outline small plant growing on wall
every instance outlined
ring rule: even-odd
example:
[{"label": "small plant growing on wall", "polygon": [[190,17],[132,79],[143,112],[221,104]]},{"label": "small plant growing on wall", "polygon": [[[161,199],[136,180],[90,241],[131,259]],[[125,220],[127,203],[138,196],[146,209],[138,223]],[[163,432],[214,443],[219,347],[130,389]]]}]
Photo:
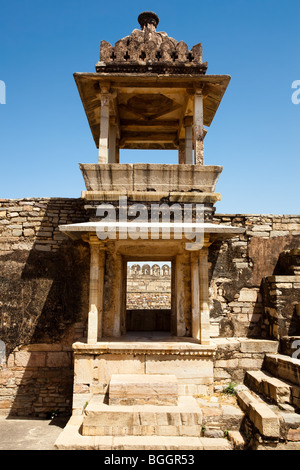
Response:
[{"label": "small plant growing on wall", "polygon": [[236,393],[235,386],[236,384],[232,382],[225,388],[224,388],[223,392],[226,394],[231,395],[235,395]]}]

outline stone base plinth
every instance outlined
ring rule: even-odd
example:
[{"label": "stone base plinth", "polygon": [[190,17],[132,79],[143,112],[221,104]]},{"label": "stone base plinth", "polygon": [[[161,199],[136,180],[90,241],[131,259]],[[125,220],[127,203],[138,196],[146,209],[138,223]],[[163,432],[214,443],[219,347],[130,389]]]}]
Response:
[{"label": "stone base plinth", "polygon": [[153,340],[135,336],[130,338],[126,337],[110,339],[91,345],[82,342],[73,344],[74,358],[74,380],[73,413],[81,413],[83,407],[92,395],[107,395],[109,384],[113,375],[118,374],[123,374],[167,376],[172,375],[177,379],[179,396],[197,396],[213,392],[213,358],[216,346],[212,345],[202,345],[191,338],[166,337]]},{"label": "stone base plinth", "polygon": [[84,410],[84,417],[82,425],[82,436],[106,436],[110,435],[119,436],[159,436],[188,436],[201,437],[202,412],[197,403],[195,398],[191,397],[180,397],[177,405],[165,405],[167,406],[145,404],[128,406],[120,405],[108,405],[104,403],[103,397],[95,395]]}]

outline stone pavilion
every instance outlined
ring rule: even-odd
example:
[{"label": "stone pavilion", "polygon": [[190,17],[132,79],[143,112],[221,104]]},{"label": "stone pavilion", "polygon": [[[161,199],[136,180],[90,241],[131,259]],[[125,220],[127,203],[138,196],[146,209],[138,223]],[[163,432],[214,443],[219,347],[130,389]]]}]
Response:
[{"label": "stone pavilion", "polygon": [[[95,72],[73,74],[98,154],[97,161],[79,165],[86,186],[78,200],[0,200],[1,258],[6,274],[2,281],[3,297],[2,336],[8,349],[7,360],[0,372],[0,408],[14,415],[44,415],[54,410],[71,413],[71,418],[56,443],[58,449],[227,449],[266,446],[297,448],[300,442],[300,360],[294,357],[296,341],[300,338],[299,257],[300,216],[217,214],[215,206],[222,196],[215,190],[223,167],[206,163],[205,138],[230,82],[229,75],[208,75],[208,63],[202,60],[202,43],[191,47],[158,30],[159,18],[154,12],[142,12],[138,19],[140,27],[113,45],[103,40]],[[204,399],[234,382],[240,384],[235,408],[219,404],[213,411]],[[122,163],[122,149],[160,150],[161,163]],[[167,150],[178,150],[178,163],[169,165],[164,162]]]}]

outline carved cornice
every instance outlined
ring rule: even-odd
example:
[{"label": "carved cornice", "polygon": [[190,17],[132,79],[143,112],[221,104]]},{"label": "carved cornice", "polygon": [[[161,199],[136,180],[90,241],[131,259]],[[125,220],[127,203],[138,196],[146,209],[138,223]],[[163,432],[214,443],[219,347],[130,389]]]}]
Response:
[{"label": "carved cornice", "polygon": [[165,346],[161,345],[160,347],[156,344],[151,343],[147,344],[131,346],[129,344],[125,344],[118,346],[116,344],[110,345],[106,343],[89,344],[83,343],[73,343],[73,349],[75,356],[86,355],[128,355],[132,356],[145,355],[174,356],[178,356],[182,358],[207,357],[213,357],[215,354],[215,346],[209,346],[190,344],[190,346],[186,343],[186,348],[184,349],[180,346],[176,347],[176,342],[172,343],[170,340],[169,346]]}]

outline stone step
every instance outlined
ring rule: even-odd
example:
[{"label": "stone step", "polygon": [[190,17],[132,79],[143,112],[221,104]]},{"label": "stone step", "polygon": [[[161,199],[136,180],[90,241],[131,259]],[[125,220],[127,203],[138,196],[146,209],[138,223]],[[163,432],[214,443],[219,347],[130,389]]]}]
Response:
[{"label": "stone step", "polygon": [[264,369],[271,374],[280,380],[285,381],[292,385],[291,392],[291,399],[290,403],[297,409],[300,410],[300,360],[288,356],[276,354],[266,354],[264,361]]},{"label": "stone step", "polygon": [[213,429],[215,426],[224,432],[227,430],[240,430],[245,413],[241,410],[239,406],[235,406],[223,404],[216,406],[209,406],[202,404],[204,400],[199,403],[200,400],[198,398],[198,402],[201,408],[202,414],[202,426],[208,430]]},{"label": "stone step", "polygon": [[201,437],[202,433],[201,429],[201,425],[147,425],[125,426],[102,426],[90,420],[84,420],[82,428],[82,436],[146,436],[150,437],[155,436],[167,436],[196,437]]},{"label": "stone step", "polygon": [[296,359],[285,355],[277,354],[266,354],[264,360],[263,369],[271,374],[276,377],[290,382],[299,387],[300,381],[300,359]]},{"label": "stone step", "polygon": [[234,450],[242,450],[246,449],[247,445],[247,442],[243,435],[238,431],[229,431],[228,434],[228,439],[231,443],[232,442]]},{"label": "stone step", "polygon": [[178,388],[177,377],[174,375],[159,375],[137,374],[113,374],[111,377],[109,387],[109,405],[136,405],[141,404],[166,405],[176,405],[178,398]]},{"label": "stone step", "polygon": [[[275,438],[287,442],[297,442],[300,446],[300,414],[294,412],[281,410],[282,405],[277,406],[268,404],[264,400],[248,390],[249,391],[239,392],[237,398],[240,406],[245,411],[249,418],[260,433],[266,438]],[[255,371],[255,374],[250,374],[258,380],[260,377],[259,371]],[[272,430],[275,432],[266,432],[267,427]],[[257,404],[253,408],[253,403]],[[256,406],[258,403],[261,406]],[[259,413],[262,416],[258,416]]]},{"label": "stone step", "polygon": [[292,404],[293,400],[292,395],[293,386],[287,382],[272,376],[268,373],[263,371],[257,370],[259,371],[247,371],[245,377],[245,384],[254,391],[263,395],[271,400],[278,405],[287,403]]},{"label": "stone step", "polygon": [[300,443],[300,414],[296,413],[292,413],[281,411],[279,412],[280,420],[281,438],[287,441],[297,442]]},{"label": "stone step", "polygon": [[86,408],[82,428],[82,434],[85,436],[121,435],[137,435],[188,436],[201,436],[202,412],[196,401],[193,397],[179,397],[177,405],[129,405],[125,406],[119,405],[109,405],[103,402],[103,396],[94,396]]},{"label": "stone step", "polygon": [[267,439],[279,439],[280,435],[280,420],[276,413],[264,402],[257,397],[248,390],[244,391],[237,392],[237,399],[239,404],[242,409],[247,415],[250,420],[254,426],[263,437]]},{"label": "stone step", "polygon": [[72,416],[55,443],[55,448],[61,450],[160,450],[188,450],[233,450],[233,445],[226,438],[208,438],[192,437],[170,436],[83,436],[80,432],[84,416]]}]

